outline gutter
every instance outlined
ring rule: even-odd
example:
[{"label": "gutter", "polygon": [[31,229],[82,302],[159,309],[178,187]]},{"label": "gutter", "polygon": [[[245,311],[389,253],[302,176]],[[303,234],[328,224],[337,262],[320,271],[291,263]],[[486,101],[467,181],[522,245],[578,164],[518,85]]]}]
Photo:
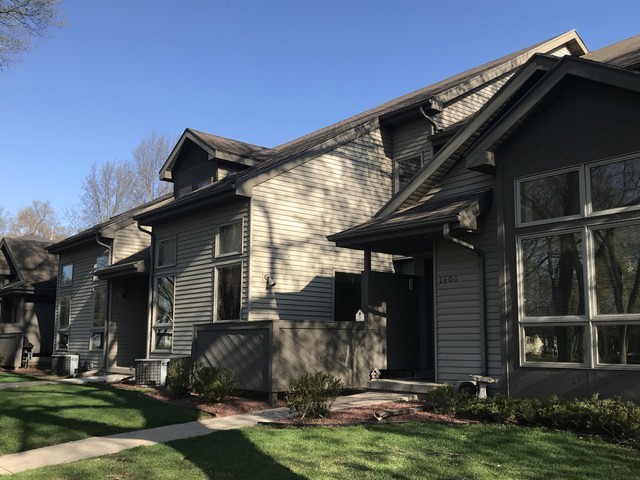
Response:
[{"label": "gutter", "polygon": [[486,314],[487,306],[485,282],[485,255],[483,251],[477,247],[458,238],[451,236],[450,227],[450,223],[443,225],[443,232],[444,239],[459,245],[464,248],[473,252],[478,256],[480,273],[480,291],[482,307],[480,312],[481,336],[481,376],[488,376],[488,357],[487,340],[488,334],[487,327]]},{"label": "gutter", "polygon": [[136,223],[138,230],[149,235],[151,239],[150,243],[149,256],[150,256],[149,263],[148,297],[147,314],[147,327],[146,332],[147,336],[145,350],[145,358],[150,358],[151,342],[151,333],[153,309],[153,283],[155,263],[154,249],[153,232],[144,228],[138,219],[137,223]]}]

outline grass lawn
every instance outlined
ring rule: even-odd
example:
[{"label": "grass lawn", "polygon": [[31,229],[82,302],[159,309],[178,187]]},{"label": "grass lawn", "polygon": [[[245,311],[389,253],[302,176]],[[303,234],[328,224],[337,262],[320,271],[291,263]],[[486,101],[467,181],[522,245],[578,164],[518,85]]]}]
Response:
[{"label": "grass lawn", "polygon": [[57,480],[120,478],[151,479],[279,479],[519,479],[635,479],[640,468],[640,452],[596,440],[585,440],[571,434],[544,432],[540,430],[491,425],[451,426],[423,423],[404,424],[345,427],[270,428],[260,427],[214,433],[205,437],[177,441],[170,444],[136,448],[115,455],[26,472],[7,478]]},{"label": "grass lawn", "polygon": [[171,405],[146,397],[135,391],[119,389],[103,385],[42,384],[42,385],[0,391],[0,455],[22,451],[94,436],[100,436],[196,420],[200,414],[196,411]]},{"label": "grass lawn", "polygon": [[0,371],[0,383],[10,383],[21,382],[41,380],[43,379],[37,377],[19,374],[8,372]]}]

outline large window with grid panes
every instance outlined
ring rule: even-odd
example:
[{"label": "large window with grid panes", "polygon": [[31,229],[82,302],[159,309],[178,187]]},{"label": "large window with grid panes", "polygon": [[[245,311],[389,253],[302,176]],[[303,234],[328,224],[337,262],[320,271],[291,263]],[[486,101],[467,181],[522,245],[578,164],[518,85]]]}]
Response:
[{"label": "large window with grid panes", "polygon": [[516,230],[518,277],[518,311],[520,342],[520,360],[522,365],[596,368],[640,369],[640,153],[516,180]]}]

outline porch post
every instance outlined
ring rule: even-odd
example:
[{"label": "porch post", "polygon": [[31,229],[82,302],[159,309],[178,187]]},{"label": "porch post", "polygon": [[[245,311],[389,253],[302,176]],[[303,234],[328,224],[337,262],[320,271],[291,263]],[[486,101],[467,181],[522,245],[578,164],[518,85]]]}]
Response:
[{"label": "porch post", "polygon": [[362,274],[361,291],[361,308],[364,314],[366,319],[369,320],[370,294],[370,284],[371,262],[371,250],[368,246],[364,251],[364,270]]}]

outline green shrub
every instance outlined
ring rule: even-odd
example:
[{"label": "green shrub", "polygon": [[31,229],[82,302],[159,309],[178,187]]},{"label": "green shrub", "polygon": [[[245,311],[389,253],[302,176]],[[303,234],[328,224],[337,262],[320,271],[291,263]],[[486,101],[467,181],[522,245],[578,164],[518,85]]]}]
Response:
[{"label": "green shrub", "polygon": [[294,381],[286,396],[287,405],[292,413],[294,411],[299,419],[312,418],[321,418],[326,416],[329,412],[331,406],[344,387],[343,382],[339,379],[331,375],[320,372],[316,372],[303,375]]},{"label": "green shrub", "polygon": [[176,395],[185,397],[190,395],[192,388],[192,383],[191,379],[193,366],[192,361],[188,358],[182,358],[180,359],[172,359],[169,363],[167,374],[167,390],[168,390]]},{"label": "green shrub", "polygon": [[237,378],[234,372],[228,368],[220,367],[206,366],[200,363],[193,365],[192,378],[192,383],[194,392],[203,397],[206,402],[215,403],[219,402],[233,393],[237,386]]},{"label": "green shrub", "polygon": [[596,395],[587,399],[566,400],[553,396],[546,400],[512,398],[497,394],[484,399],[455,393],[452,385],[443,385],[435,388],[426,395],[426,400],[433,403],[435,412],[453,414],[485,422],[500,423],[512,423],[525,426],[543,427],[551,429],[604,436],[615,441],[640,446],[640,407],[631,402],[626,402],[619,399],[601,399]]}]

